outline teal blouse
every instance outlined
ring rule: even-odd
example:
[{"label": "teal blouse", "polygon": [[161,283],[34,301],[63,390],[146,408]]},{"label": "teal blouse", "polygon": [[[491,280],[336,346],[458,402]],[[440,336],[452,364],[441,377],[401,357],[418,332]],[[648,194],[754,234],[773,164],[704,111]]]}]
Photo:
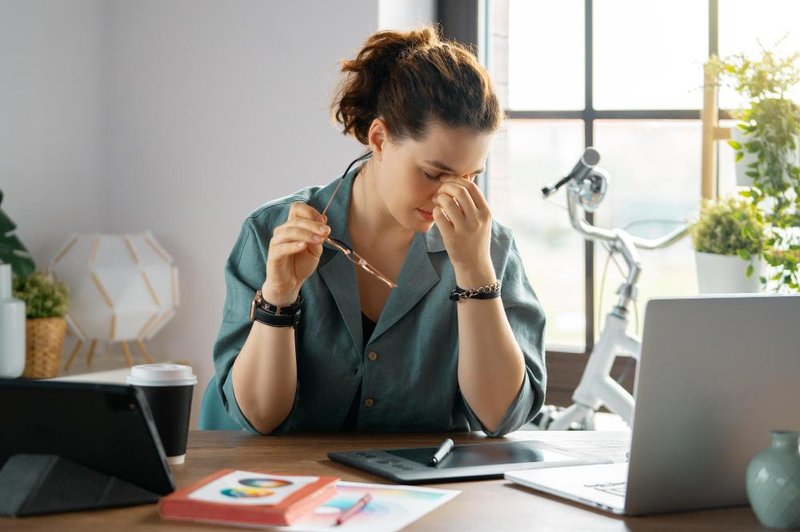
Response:
[{"label": "teal blouse", "polygon": [[[272,433],[340,430],[361,384],[356,428],[360,431],[438,432],[482,430],[489,436],[502,436],[531,420],[544,403],[546,381],[543,343],[544,313],[528,281],[510,230],[494,220],[492,227],[490,252],[497,276],[502,282],[501,297],[507,318],[525,358],[526,372],[523,385],[495,432],[484,428],[462,396],[457,379],[458,340],[456,304],[447,297],[455,285],[454,271],[437,227],[414,236],[398,278],[369,340],[364,342],[359,296],[354,266],[341,252],[325,248],[316,271],[306,280],[301,289],[303,317],[295,331],[298,384],[291,414]],[[302,200],[321,212],[339,180],[324,187],[311,187],[261,206],[246,219],[225,267],[227,291],[221,327],[213,352],[218,390],[229,415],[246,429],[257,432],[237,406],[230,370],[251,329],[249,314],[251,299],[265,281],[266,256],[273,230],[286,221],[291,203]],[[355,169],[347,176],[327,213],[332,237],[351,243],[346,224]]]}]

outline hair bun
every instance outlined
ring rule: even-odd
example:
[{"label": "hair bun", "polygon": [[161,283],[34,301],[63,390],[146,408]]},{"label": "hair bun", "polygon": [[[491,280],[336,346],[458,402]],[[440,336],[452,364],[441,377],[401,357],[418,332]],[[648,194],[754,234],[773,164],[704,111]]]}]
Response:
[{"label": "hair bun", "polygon": [[[335,97],[333,105],[335,120],[342,124],[344,133],[353,135],[363,144],[368,144],[368,133],[373,120],[378,117],[385,120],[390,133],[399,138],[409,135],[420,138],[431,117],[450,125],[465,125],[482,131],[495,129],[499,123],[500,112],[488,74],[469,49],[455,42],[443,41],[439,26],[426,26],[419,29],[407,31],[380,31],[370,36],[355,58],[341,62],[341,69],[345,77]],[[445,114],[441,116],[438,110],[444,110]]]}]

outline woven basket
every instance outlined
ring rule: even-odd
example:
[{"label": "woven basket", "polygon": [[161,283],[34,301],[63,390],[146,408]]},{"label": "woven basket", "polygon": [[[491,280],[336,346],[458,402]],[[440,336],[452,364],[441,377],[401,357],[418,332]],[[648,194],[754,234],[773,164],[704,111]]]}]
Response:
[{"label": "woven basket", "polygon": [[66,328],[66,320],[62,317],[26,319],[26,362],[23,377],[28,378],[51,378],[57,376],[60,368],[62,351]]}]

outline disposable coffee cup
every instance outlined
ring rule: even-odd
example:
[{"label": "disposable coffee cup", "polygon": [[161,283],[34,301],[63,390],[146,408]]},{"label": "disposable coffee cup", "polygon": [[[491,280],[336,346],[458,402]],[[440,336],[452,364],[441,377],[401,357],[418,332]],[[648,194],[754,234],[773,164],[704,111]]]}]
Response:
[{"label": "disposable coffee cup", "polygon": [[183,464],[185,459],[193,390],[197,380],[190,366],[172,364],[147,364],[132,366],[126,382],[141,389],[146,398],[167,456],[168,464]]}]

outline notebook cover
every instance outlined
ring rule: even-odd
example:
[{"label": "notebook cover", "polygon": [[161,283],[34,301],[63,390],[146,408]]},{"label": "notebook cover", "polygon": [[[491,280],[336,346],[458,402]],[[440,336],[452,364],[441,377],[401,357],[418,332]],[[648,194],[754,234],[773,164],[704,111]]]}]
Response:
[{"label": "notebook cover", "polygon": [[272,525],[290,525],[335,495],[337,477],[294,476],[273,474],[261,471],[246,471],[230,469],[223,469],[189,486],[162,498],[159,502],[159,510],[162,517],[168,519],[239,524]]}]

